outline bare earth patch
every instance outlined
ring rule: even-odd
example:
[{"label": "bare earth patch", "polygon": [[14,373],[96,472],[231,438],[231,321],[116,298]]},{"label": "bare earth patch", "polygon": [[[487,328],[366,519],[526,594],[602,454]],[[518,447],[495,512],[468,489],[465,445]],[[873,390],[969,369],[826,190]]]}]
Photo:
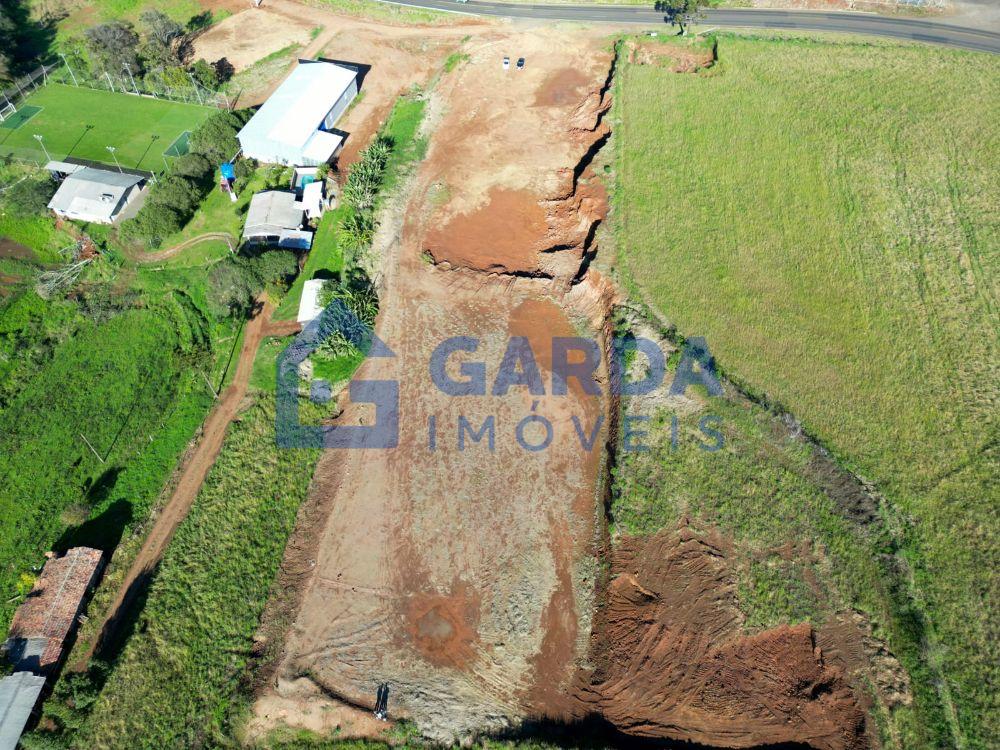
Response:
[{"label": "bare earth patch", "polygon": [[310,31],[318,24],[310,24],[306,18],[297,19],[271,11],[265,6],[258,9],[247,9],[228,17],[199,36],[194,43],[194,56],[212,63],[224,57],[238,72],[273,53],[293,45],[305,45],[311,40]]}]

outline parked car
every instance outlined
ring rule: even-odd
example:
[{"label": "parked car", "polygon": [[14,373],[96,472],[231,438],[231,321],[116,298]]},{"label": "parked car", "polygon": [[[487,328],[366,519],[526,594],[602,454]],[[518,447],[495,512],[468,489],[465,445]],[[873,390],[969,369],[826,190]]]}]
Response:
[{"label": "parked car", "polygon": [[525,58],[521,57],[517,60],[516,67],[519,71],[520,70],[524,68],[525,64]]},{"label": "parked car", "polygon": [[506,55],[503,59],[502,66],[504,70],[508,70],[510,65],[510,58]]}]

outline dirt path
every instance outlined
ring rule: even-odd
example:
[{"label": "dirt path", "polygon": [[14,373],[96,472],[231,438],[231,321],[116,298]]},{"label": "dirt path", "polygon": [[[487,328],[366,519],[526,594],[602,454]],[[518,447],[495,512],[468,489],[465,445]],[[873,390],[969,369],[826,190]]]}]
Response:
[{"label": "dirt path", "polygon": [[210,232],[190,239],[170,248],[150,253],[137,252],[131,249],[126,250],[128,257],[135,262],[142,264],[150,264],[165,261],[192,247],[204,242],[220,240],[228,242],[232,250],[237,241],[234,236],[226,232]]},{"label": "dirt path", "polygon": [[256,308],[245,328],[242,346],[233,380],[219,397],[216,405],[204,423],[201,436],[194,450],[187,454],[172,494],[158,515],[143,545],[119,588],[119,592],[105,614],[95,639],[73,668],[82,671],[98,648],[114,641],[117,629],[127,617],[131,605],[146,588],[175,531],[187,515],[208,473],[220,451],[228,426],[236,415],[245,396],[259,345],[263,338],[270,335],[286,335],[297,332],[296,326],[288,323],[270,324],[273,307],[268,301],[258,301]]}]

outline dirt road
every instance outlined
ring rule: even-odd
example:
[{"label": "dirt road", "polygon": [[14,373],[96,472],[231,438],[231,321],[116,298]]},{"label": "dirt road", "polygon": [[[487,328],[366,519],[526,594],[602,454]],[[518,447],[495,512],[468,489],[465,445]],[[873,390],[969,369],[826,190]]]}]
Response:
[{"label": "dirt road", "polygon": [[244,329],[242,345],[233,379],[230,384],[219,396],[216,404],[204,423],[197,444],[185,457],[171,495],[160,511],[144,543],[121,584],[117,595],[105,614],[96,638],[74,666],[78,670],[83,670],[97,649],[115,641],[117,628],[127,616],[130,606],[145,589],[175,531],[187,515],[222,446],[227,428],[238,412],[246,392],[259,344],[267,336],[292,334],[298,331],[298,324],[288,323],[270,324],[273,305],[260,299]]},{"label": "dirt road", "polygon": [[[465,36],[478,34],[493,27],[496,22],[456,17],[451,25],[392,24],[376,22],[360,17],[338,15],[329,9],[287,0],[269,0],[261,8],[241,10],[197,38],[195,55],[212,62],[225,56],[240,69],[293,42],[305,44],[296,54],[301,60],[322,57],[371,66],[361,83],[360,94],[336,127],[348,133],[339,161],[341,166],[352,163],[358,150],[364,146],[388,114],[396,98],[414,84],[425,84]],[[285,74],[267,84],[242,93],[239,107],[255,106],[264,102],[290,71],[290,67]],[[237,58],[232,53],[233,39],[243,40],[247,50]],[[320,29],[306,44],[301,34],[312,29]]]}]

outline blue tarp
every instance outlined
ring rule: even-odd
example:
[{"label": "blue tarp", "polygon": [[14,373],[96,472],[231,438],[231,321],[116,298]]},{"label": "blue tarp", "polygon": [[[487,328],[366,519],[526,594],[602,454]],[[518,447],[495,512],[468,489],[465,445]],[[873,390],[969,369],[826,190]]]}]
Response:
[{"label": "blue tarp", "polygon": [[223,178],[230,180],[234,180],[235,176],[234,165],[228,162],[220,165],[220,172]]}]

